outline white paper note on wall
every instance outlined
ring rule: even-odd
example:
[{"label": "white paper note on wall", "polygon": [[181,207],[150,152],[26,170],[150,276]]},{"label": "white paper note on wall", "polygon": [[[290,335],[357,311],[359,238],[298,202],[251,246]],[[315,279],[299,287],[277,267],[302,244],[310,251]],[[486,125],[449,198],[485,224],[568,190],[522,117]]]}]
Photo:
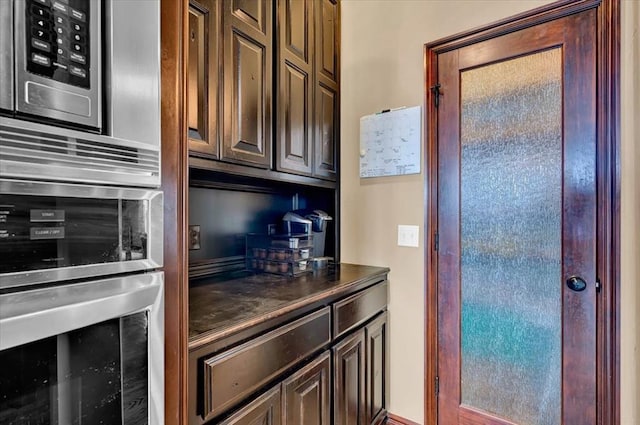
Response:
[{"label": "white paper note on wall", "polygon": [[414,174],[419,174],[421,161],[421,106],[410,107],[366,116],[360,118],[360,178]]}]

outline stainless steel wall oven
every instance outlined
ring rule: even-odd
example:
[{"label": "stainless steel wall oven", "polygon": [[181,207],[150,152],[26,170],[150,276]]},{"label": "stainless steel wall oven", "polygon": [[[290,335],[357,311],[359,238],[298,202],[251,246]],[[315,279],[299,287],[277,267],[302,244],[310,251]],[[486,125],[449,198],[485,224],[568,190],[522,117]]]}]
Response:
[{"label": "stainless steel wall oven", "polygon": [[0,0],[0,366],[0,424],[113,424],[132,425],[164,423],[164,395],[163,206],[160,179],[160,0]]},{"label": "stainless steel wall oven", "polygon": [[164,423],[163,360],[163,296],[162,273],[154,272],[0,294],[0,406],[0,424],[22,425],[119,424],[126,425],[159,424]]},{"label": "stainless steel wall oven", "polygon": [[163,273],[157,269],[162,266],[162,193],[155,189],[114,187],[0,178],[0,336],[0,424],[121,424],[125,425],[158,424],[163,423],[163,349]]},{"label": "stainless steel wall oven", "polygon": [[162,193],[157,190],[57,183],[26,180],[0,179],[0,259],[0,289],[153,269],[162,266]]}]

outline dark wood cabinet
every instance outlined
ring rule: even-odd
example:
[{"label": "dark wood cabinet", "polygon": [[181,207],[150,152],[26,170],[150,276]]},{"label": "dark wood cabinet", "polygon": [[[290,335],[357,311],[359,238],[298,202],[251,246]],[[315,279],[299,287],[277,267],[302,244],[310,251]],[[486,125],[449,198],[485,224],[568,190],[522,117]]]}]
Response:
[{"label": "dark wood cabinet", "polygon": [[278,114],[277,125],[278,135],[276,165],[278,170],[310,175],[312,174],[313,150],[313,112],[314,108],[313,95],[314,73],[314,0],[278,0],[277,12],[279,25],[278,32],[278,95],[277,102]]},{"label": "dark wood cabinet", "polygon": [[[386,417],[387,355],[387,316],[386,312],[388,284],[386,277],[378,276],[359,284],[357,289],[316,301],[301,311],[287,312],[287,319],[279,319],[272,323],[257,323],[219,339],[207,337],[203,342],[190,347],[189,373],[190,387],[190,425],[219,424],[245,424],[248,417],[256,423],[291,425],[379,425]],[[236,293],[235,299],[241,301],[238,308],[243,309],[241,298]],[[224,304],[221,309],[226,310],[234,306]],[[281,405],[275,409],[276,397]],[[215,282],[217,292],[221,282]],[[309,295],[306,289],[302,293]]]},{"label": "dark wood cabinet", "polygon": [[387,313],[383,312],[374,320],[365,327],[366,345],[366,393],[365,404],[366,408],[365,419],[365,424],[377,424],[382,423],[386,415],[386,399],[387,355],[386,351],[387,337]]},{"label": "dark wood cabinet", "polygon": [[360,329],[349,336],[333,348],[334,374],[334,425],[361,425],[365,423],[365,337],[364,329]]},{"label": "dark wood cabinet", "polygon": [[282,382],[283,414],[282,425],[330,425],[331,421],[330,413],[331,409],[330,391],[331,375],[331,365],[330,353],[327,351],[311,363]]},{"label": "dark wood cabinet", "polygon": [[331,405],[330,394],[331,372],[331,356],[330,351],[326,351],[311,362],[263,394],[250,401],[244,406],[228,417],[217,423],[223,425],[331,425]]},{"label": "dark wood cabinet", "polygon": [[336,180],[339,129],[338,120],[339,109],[338,90],[339,56],[339,13],[337,0],[278,0],[278,99],[278,119],[277,170],[307,175],[332,180]]},{"label": "dark wood cabinet", "polygon": [[314,112],[315,132],[314,145],[315,157],[313,175],[321,178],[336,179],[339,144],[339,49],[340,40],[339,35],[339,4],[337,0],[314,0],[315,10],[315,80],[314,84],[315,96],[315,108]]},{"label": "dark wood cabinet", "polygon": [[193,0],[189,1],[188,24],[187,109],[189,150],[192,152],[206,157],[217,158],[221,127],[220,122],[220,101],[219,64],[221,16],[220,1],[216,0]]},{"label": "dark wood cabinet", "polygon": [[187,62],[187,108],[189,149],[199,168],[209,168],[213,170],[254,176],[255,172],[223,163],[235,163],[264,169],[262,177],[275,180],[284,173],[301,176],[296,178],[327,184],[336,180],[338,163],[339,117],[339,2],[334,0],[190,0]]},{"label": "dark wood cabinet", "polygon": [[282,425],[281,404],[281,395],[280,386],[277,386],[257,398],[225,420],[218,423],[221,425]]},{"label": "dark wood cabinet", "polygon": [[386,351],[387,325],[387,315],[384,311],[374,320],[348,337],[333,348],[334,362],[334,425],[361,425],[378,424],[382,423],[386,416],[386,401],[387,357]]},{"label": "dark wood cabinet", "polygon": [[334,356],[334,421],[336,425],[342,424],[357,425],[379,424],[386,416],[387,357],[386,353],[387,323],[386,307],[387,303],[387,283],[383,282],[352,295],[333,304],[333,337],[347,336],[333,348]]},{"label": "dark wood cabinet", "polygon": [[271,0],[223,0],[223,34],[224,128],[224,135],[220,153],[221,159],[266,168],[271,168],[272,127],[273,41],[273,4]]}]

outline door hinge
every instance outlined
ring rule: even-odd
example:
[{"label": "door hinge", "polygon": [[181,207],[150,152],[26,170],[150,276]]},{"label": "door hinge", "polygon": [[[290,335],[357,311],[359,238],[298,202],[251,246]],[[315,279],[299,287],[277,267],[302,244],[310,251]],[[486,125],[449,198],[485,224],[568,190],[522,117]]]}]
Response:
[{"label": "door hinge", "polygon": [[600,293],[599,292],[601,291],[601,287],[602,287],[601,283],[599,279],[596,279],[595,286],[596,292]]},{"label": "door hinge", "polygon": [[438,251],[439,247],[439,233],[435,233],[434,238],[434,251]]},{"label": "door hinge", "polygon": [[441,94],[440,89],[442,84],[438,83],[437,84],[431,87],[430,88],[431,91],[433,95],[434,103],[434,107],[437,108],[439,107],[439,98]]},{"label": "door hinge", "polygon": [[435,378],[435,388],[434,386],[435,391],[435,395],[438,396],[439,394],[439,378],[437,375]]}]

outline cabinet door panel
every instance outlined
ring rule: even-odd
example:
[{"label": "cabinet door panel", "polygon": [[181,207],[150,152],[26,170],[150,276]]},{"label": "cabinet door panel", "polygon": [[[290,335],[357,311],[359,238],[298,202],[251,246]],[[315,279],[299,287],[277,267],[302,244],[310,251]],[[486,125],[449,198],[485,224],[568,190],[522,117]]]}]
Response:
[{"label": "cabinet door panel", "polygon": [[265,71],[264,66],[265,56],[263,47],[246,38],[239,34],[233,33],[233,41],[234,61],[233,65],[234,79],[234,91],[233,114],[236,119],[233,126],[232,141],[232,149],[247,152],[258,155],[263,155],[265,149],[264,142],[264,122],[262,117],[264,109],[264,85]]},{"label": "cabinet door panel", "polygon": [[334,425],[359,425],[364,424],[365,416],[365,411],[364,407],[365,401],[365,343],[364,330],[360,330],[339,343],[334,349]]},{"label": "cabinet door panel", "polygon": [[220,425],[281,425],[281,395],[280,386],[277,386],[248,404],[248,405],[238,411],[228,418],[220,422]]},{"label": "cabinet door panel", "polygon": [[309,1],[293,0],[286,0],[280,3],[284,10],[284,15],[280,18],[284,25],[284,36],[285,48],[305,63],[309,63],[309,54],[312,47],[311,45],[312,29],[310,25],[313,21],[312,16],[312,5]]},{"label": "cabinet door panel", "polygon": [[272,42],[271,1],[245,1],[235,0],[224,2],[224,42],[225,46],[224,75],[225,86],[224,105],[225,137],[223,143],[221,155],[223,159],[268,168],[271,163],[271,130]]},{"label": "cabinet door panel", "polygon": [[311,174],[311,141],[309,85],[309,75],[288,63],[284,63],[281,79],[280,98],[280,133],[278,163],[278,170],[297,172],[304,174]]},{"label": "cabinet door panel", "polygon": [[315,132],[314,149],[315,153],[313,173],[314,176],[331,180],[336,180],[337,170],[337,153],[339,149],[339,100],[338,96],[339,84],[338,78],[339,74],[339,3],[335,0],[320,0],[315,2],[316,7],[315,26],[315,112],[314,117]]},{"label": "cabinet door panel", "polygon": [[313,0],[278,0],[279,23],[278,68],[279,97],[278,102],[278,123],[279,137],[277,147],[277,170],[307,175],[312,175],[313,105],[312,95],[313,63],[310,53],[312,49],[313,30],[310,24],[313,20]]},{"label": "cabinet door panel", "polygon": [[315,175],[335,179],[336,173],[336,155],[338,132],[337,122],[338,106],[337,92],[323,84],[319,84],[316,93],[316,129],[315,150],[316,154],[315,171]]},{"label": "cabinet door panel", "polygon": [[330,406],[329,391],[331,370],[330,365],[330,353],[326,352],[316,360],[299,371],[283,382],[283,425],[330,425]]},{"label": "cabinet door panel", "polygon": [[337,47],[338,17],[338,4],[336,0],[319,0],[319,15],[317,23],[317,29],[316,52],[318,56],[318,69],[321,74],[332,81],[337,81],[337,73],[338,57]]},{"label": "cabinet door panel", "polygon": [[266,27],[268,15],[270,12],[270,7],[265,0],[232,0],[233,13],[235,17],[243,21],[248,25],[263,34],[267,35]]},{"label": "cabinet door panel", "polygon": [[187,84],[188,84],[187,104],[188,112],[188,134],[190,151],[214,158],[218,156],[219,132],[219,74],[218,69],[220,61],[219,55],[220,29],[220,17],[219,2],[215,0],[191,0],[189,6],[189,31]]},{"label": "cabinet door panel", "polygon": [[386,349],[387,327],[387,313],[385,312],[365,327],[366,341],[366,405],[366,424],[379,423],[382,419],[380,416],[383,412],[385,408],[386,388]]}]

